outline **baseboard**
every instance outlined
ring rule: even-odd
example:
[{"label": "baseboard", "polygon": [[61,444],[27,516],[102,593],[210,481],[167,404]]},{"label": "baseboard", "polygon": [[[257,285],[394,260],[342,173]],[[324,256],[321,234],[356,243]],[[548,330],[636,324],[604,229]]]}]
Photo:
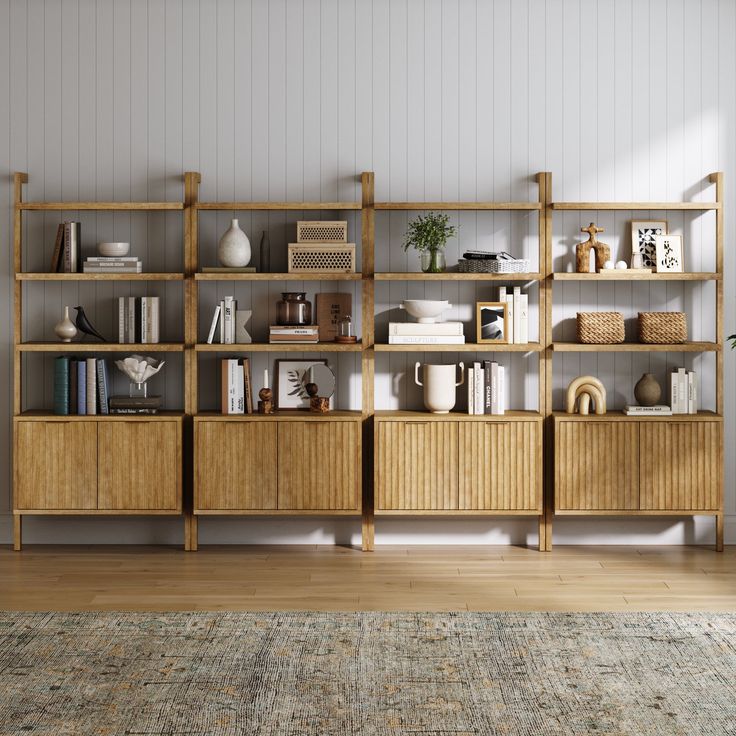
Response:
[{"label": "baseboard", "polygon": [[[554,523],[553,542],[557,545],[673,545],[693,544],[709,545],[714,543],[714,522],[712,517],[662,517],[628,518],[606,517],[594,519],[583,517],[557,517]],[[24,517],[24,541],[29,544],[150,545],[183,545],[183,522],[182,518],[76,517],[29,517]],[[537,545],[537,519],[468,519],[384,518],[376,519],[376,545],[497,545],[520,544]],[[200,519],[200,544],[327,544],[360,544],[360,523],[358,519],[326,517],[294,518],[235,518],[212,517]],[[0,514],[0,544],[12,544],[12,515]],[[736,545],[736,514],[725,517],[725,542]]]}]

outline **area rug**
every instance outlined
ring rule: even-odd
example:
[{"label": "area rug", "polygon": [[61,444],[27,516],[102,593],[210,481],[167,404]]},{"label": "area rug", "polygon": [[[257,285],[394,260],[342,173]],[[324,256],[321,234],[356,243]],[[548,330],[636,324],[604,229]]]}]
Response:
[{"label": "area rug", "polygon": [[423,736],[617,734],[676,736],[736,734],[736,615],[647,613],[626,614],[502,613],[413,614],[393,613],[88,613],[21,614],[0,612],[0,734],[160,734],[325,736],[419,734]]}]

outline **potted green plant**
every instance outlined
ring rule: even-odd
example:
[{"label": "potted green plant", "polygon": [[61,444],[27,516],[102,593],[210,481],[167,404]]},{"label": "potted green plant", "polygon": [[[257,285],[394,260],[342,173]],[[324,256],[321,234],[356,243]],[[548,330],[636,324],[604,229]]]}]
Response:
[{"label": "potted green plant", "polygon": [[405,251],[412,247],[420,253],[421,270],[426,273],[439,273],[445,271],[445,258],[444,249],[449,238],[454,237],[457,231],[455,226],[449,224],[449,215],[434,212],[430,212],[425,215],[420,215],[409,223],[403,247]]}]

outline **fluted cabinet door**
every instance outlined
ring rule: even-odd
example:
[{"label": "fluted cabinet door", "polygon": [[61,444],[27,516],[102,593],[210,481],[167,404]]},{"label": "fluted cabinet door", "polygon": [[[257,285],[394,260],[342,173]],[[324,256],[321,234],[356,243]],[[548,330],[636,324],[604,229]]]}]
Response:
[{"label": "fluted cabinet door", "polygon": [[97,508],[97,423],[74,421],[18,421],[15,425],[15,466],[16,478],[14,508],[21,510],[84,510]]},{"label": "fluted cabinet door", "polygon": [[317,419],[313,421],[278,421],[278,510],[339,511],[356,511],[360,509],[359,481],[361,473],[359,434],[362,428],[358,422]]},{"label": "fluted cabinet door", "polygon": [[487,422],[463,422],[459,424],[459,454],[460,462],[459,485],[459,509],[467,510],[542,510],[542,453],[541,422],[514,422],[491,421]]},{"label": "fluted cabinet door", "polygon": [[719,510],[721,496],[720,481],[722,427],[721,422],[672,421],[645,424],[640,429],[641,508],[651,510]]},{"label": "fluted cabinet door", "polygon": [[277,422],[239,421],[213,421],[197,421],[195,433],[195,509],[207,511],[268,510],[277,509]]},{"label": "fluted cabinet door", "polygon": [[561,511],[606,511],[635,510],[639,508],[639,450],[638,445],[639,427],[636,422],[590,420],[563,420],[555,422],[555,509]]},{"label": "fluted cabinet door", "polygon": [[458,423],[451,421],[376,421],[375,476],[376,509],[388,511],[397,510],[455,510],[459,509],[458,488]]}]

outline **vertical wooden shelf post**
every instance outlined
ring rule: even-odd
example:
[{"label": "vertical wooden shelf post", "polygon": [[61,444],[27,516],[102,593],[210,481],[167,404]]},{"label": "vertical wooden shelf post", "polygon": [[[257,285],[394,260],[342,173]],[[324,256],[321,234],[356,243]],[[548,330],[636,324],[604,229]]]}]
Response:
[{"label": "vertical wooden shelf post", "polygon": [[[724,360],[724,326],[723,322],[724,292],[723,254],[724,248],[724,177],[722,171],[710,174],[709,181],[715,184],[716,194],[716,201],[719,206],[716,212],[716,271],[720,277],[716,282],[716,330],[715,341],[720,348],[716,353],[716,411],[722,418],[724,409],[723,382]],[[716,551],[723,551],[724,539],[723,471],[723,433],[721,433],[721,445],[719,449],[720,467],[720,509],[715,519],[716,523]]]}]

